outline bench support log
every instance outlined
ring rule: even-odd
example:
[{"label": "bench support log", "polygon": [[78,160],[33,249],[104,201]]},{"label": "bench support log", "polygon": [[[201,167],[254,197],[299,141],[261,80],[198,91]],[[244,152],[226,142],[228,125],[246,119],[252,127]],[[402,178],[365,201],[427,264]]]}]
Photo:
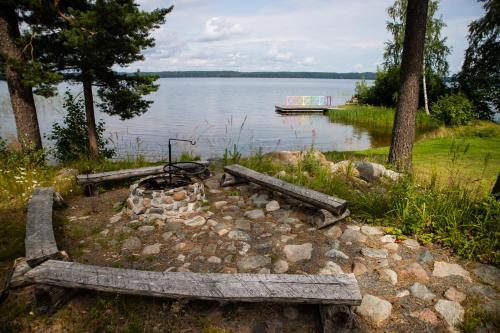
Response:
[{"label": "bench support log", "polygon": [[322,333],[337,333],[352,332],[358,328],[359,326],[356,316],[353,314],[351,306],[347,305],[320,305],[319,309],[320,313],[321,320],[322,326]]}]

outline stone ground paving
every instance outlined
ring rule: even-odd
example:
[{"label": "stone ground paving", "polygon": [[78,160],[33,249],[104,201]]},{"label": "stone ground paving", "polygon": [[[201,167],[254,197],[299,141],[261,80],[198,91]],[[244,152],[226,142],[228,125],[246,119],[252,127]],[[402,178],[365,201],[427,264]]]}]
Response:
[{"label": "stone ground paving", "polygon": [[[362,304],[355,310],[361,319],[361,331],[400,332],[430,332],[453,331],[453,326],[463,318],[465,305],[478,301],[481,308],[498,312],[500,272],[495,267],[466,262],[437,246],[422,246],[417,240],[409,239],[399,242],[394,236],[384,233],[384,228],[360,224],[353,220],[340,222],[333,226],[318,231],[312,223],[313,218],[311,210],[255,185],[219,188],[217,176],[204,182],[208,202],[196,211],[183,214],[181,218],[137,221],[136,216],[130,218],[124,208],[118,215],[112,208],[119,209],[119,202],[124,201],[129,193],[129,189],[117,189],[106,192],[95,198],[78,198],[69,200],[70,207],[62,213],[71,221],[66,226],[67,239],[63,238],[61,247],[68,250],[76,261],[108,266],[165,271],[219,272],[229,273],[244,272],[302,274],[320,274],[355,273],[363,296]],[[226,319],[227,327],[243,332],[316,332],[318,319],[309,306],[268,306],[274,310],[262,314],[263,305],[242,305],[228,312],[227,307],[216,307],[213,311]],[[75,235],[73,228],[82,227],[81,235]]]}]

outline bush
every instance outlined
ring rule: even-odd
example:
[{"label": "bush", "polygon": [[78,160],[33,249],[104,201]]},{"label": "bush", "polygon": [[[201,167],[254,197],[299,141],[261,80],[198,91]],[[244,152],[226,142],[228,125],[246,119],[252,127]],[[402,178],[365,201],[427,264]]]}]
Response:
[{"label": "bush", "polygon": [[447,125],[451,125],[453,126],[466,124],[474,118],[474,111],[472,103],[470,102],[464,94],[459,93],[457,94],[451,94],[440,98],[437,102],[432,104],[432,112],[433,116],[442,121]]},{"label": "bush", "polygon": [[[87,125],[85,117],[84,100],[80,97],[75,97],[68,91],[66,91],[63,105],[67,112],[62,125],[57,123],[53,124],[52,132],[46,137],[50,140],[55,141],[55,147],[54,156],[61,162],[65,162],[76,161],[82,159],[87,159],[90,155],[88,142]],[[98,147],[100,155],[105,158],[112,158],[115,154],[114,149],[105,148],[109,141],[103,138],[103,136],[105,130],[103,121],[99,121],[96,126]]]}]

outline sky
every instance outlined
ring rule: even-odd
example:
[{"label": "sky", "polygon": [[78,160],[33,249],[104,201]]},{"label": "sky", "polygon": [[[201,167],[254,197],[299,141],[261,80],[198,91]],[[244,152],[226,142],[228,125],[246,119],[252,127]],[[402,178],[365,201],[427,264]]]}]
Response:
[{"label": "sky", "polygon": [[[222,70],[253,71],[296,71],[351,72],[375,71],[383,59],[384,42],[391,38],[386,29],[387,14],[386,10],[395,0],[136,0],[144,11],[174,5],[174,10],[167,16],[166,23],[152,33],[156,40],[156,46],[144,51],[145,60],[133,64],[124,70],[131,71],[139,69],[143,71]],[[481,4],[473,0],[441,0],[439,13],[447,25],[442,34],[453,51],[448,58],[451,74],[456,73],[461,67],[467,43],[468,24],[484,14]]]}]

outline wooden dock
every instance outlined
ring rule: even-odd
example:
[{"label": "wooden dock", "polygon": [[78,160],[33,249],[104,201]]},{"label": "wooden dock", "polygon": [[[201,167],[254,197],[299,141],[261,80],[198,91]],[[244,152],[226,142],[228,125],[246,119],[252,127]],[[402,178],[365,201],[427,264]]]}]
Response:
[{"label": "wooden dock", "polygon": [[290,115],[293,114],[325,114],[332,110],[343,110],[340,108],[332,106],[320,105],[275,105],[275,111],[280,114]]}]

